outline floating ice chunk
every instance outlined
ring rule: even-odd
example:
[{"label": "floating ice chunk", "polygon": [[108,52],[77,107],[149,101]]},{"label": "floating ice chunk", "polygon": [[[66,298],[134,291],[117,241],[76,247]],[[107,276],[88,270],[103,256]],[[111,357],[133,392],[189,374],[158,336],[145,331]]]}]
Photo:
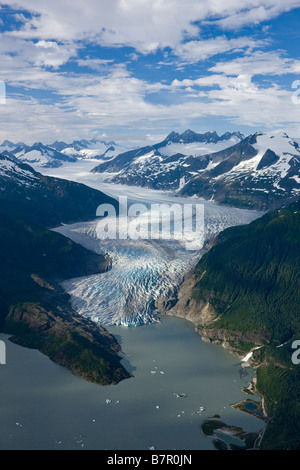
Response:
[{"label": "floating ice chunk", "polygon": [[150,446],[149,449],[150,450],[155,450],[155,447],[154,446]]},{"label": "floating ice chunk", "polygon": [[106,403],[108,404],[112,402],[111,401],[110,399],[106,399]]},{"label": "floating ice chunk", "polygon": [[151,370],[151,374],[155,374],[156,372],[156,370]]},{"label": "floating ice chunk", "polygon": [[157,404],[156,409],[159,409],[161,407],[158,405]]},{"label": "floating ice chunk", "polygon": [[194,413],[199,415],[203,413],[202,412],[206,409],[205,408],[204,406],[200,406],[199,409],[199,411],[197,411]]},{"label": "floating ice chunk", "polygon": [[160,371],[160,374],[164,374],[164,372],[162,371]]}]

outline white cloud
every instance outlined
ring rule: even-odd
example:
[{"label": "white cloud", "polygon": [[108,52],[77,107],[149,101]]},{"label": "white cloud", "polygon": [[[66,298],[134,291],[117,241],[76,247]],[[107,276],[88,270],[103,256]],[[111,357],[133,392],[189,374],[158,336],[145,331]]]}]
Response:
[{"label": "white cloud", "polygon": [[6,73],[6,68],[15,70],[25,67],[39,66],[57,68],[69,61],[70,58],[77,56],[77,51],[80,46],[68,43],[63,44],[59,44],[55,41],[49,41],[43,40],[35,41],[20,39],[16,39],[11,37],[7,37],[4,33],[0,33],[0,50],[1,72],[4,76]]},{"label": "white cloud", "polygon": [[228,52],[235,52],[245,50],[249,51],[255,48],[260,47],[266,42],[260,41],[255,41],[248,37],[243,37],[228,39],[224,36],[219,36],[208,40],[204,40],[190,41],[179,45],[174,51],[175,54],[185,61],[192,63],[207,59],[208,58],[218,54],[222,54]]},{"label": "white cloud", "polygon": [[255,75],[273,75],[296,74],[300,74],[300,60],[283,57],[279,52],[268,52],[256,51],[250,55],[238,58],[232,61],[221,62],[210,68],[210,71],[214,72],[223,73],[227,75],[237,75],[244,73]]},{"label": "white cloud", "polygon": [[114,59],[94,59],[86,58],[84,59],[77,59],[76,61],[79,66],[83,67],[87,67],[93,70],[99,71],[103,71],[107,69],[107,65],[108,66],[114,62]]},{"label": "white cloud", "polygon": [[[0,107],[0,115],[3,123],[0,135],[15,140],[53,140],[57,138],[69,140],[105,129],[126,127],[136,134],[136,129],[161,133],[162,127],[179,128],[183,122],[189,126],[208,116],[223,117],[236,124],[282,126],[286,120],[300,124],[299,108],[292,104],[290,91],[284,90],[277,85],[259,86],[253,82],[253,75],[277,75],[300,72],[300,60],[285,57],[282,53],[253,51],[266,43],[243,36],[229,39],[224,35],[200,40],[201,22],[216,23],[223,28],[235,28],[240,20],[240,24],[249,24],[271,18],[300,4],[294,0],[279,1],[275,0],[196,0],[149,0],[89,0],[85,2],[77,0],[6,0],[4,3],[34,12],[32,19],[19,14],[19,30],[0,33],[1,78],[10,85],[25,90],[21,95],[8,95],[6,105]],[[170,48],[180,61],[193,64],[220,53],[240,52],[242,57],[217,63],[207,72],[211,75],[172,81],[170,85],[152,76],[152,82],[134,76],[125,65],[118,64],[117,53],[113,60],[79,54],[80,49],[94,43],[112,47],[132,46],[136,52],[127,51],[127,58],[136,61],[159,48]],[[71,72],[62,71],[61,66],[72,61],[80,67],[88,67],[93,73],[70,68]],[[30,98],[30,91],[43,90],[39,99]],[[49,101],[47,92],[55,93],[59,99]],[[157,94],[159,99],[151,101],[152,94]],[[169,74],[177,74],[172,67]],[[161,65],[151,62],[152,67]]]},{"label": "white cloud", "polygon": [[34,17],[27,21],[19,31],[11,33],[12,35],[31,39],[36,38],[48,40],[69,41],[88,39],[94,39],[104,45],[111,46],[127,45],[135,48],[142,53],[154,52],[158,47],[162,48],[169,47],[174,48],[187,38],[195,38],[200,31],[195,22],[218,21],[221,27],[229,29],[270,19],[284,12],[300,6],[300,0],[246,0],[242,2],[238,0],[185,0],[183,4],[182,0],[89,0],[85,2],[81,0],[38,0],[5,0],[5,4],[35,13]]},{"label": "white cloud", "polygon": [[267,0],[261,1],[245,2],[247,5],[239,10],[235,11],[216,22],[225,29],[239,29],[245,25],[254,24],[258,24],[262,22],[270,20],[285,12],[287,12],[293,9],[300,7],[300,3],[299,0],[277,1]]},{"label": "white cloud", "polygon": [[[243,75],[236,77],[229,77],[218,75],[175,83],[172,87],[183,88],[193,87],[200,91],[191,99],[184,97],[179,103],[166,105],[150,103],[146,100],[148,83],[137,81],[123,70],[112,73],[104,80],[90,84],[86,77],[81,77],[79,84],[71,79],[64,84],[61,77],[57,77],[60,89],[64,94],[63,107],[59,102],[46,105],[43,100],[27,99],[23,96],[12,98],[8,97],[6,105],[0,107],[1,122],[5,122],[5,133],[3,126],[0,134],[1,138],[9,138],[13,140],[40,140],[48,142],[55,139],[72,140],[79,137],[86,137],[98,129],[110,129],[126,128],[128,132],[135,134],[137,129],[146,134],[150,128],[154,134],[161,133],[163,128],[178,129],[184,122],[187,127],[197,128],[198,121],[209,117],[224,118],[238,127],[248,125],[256,129],[261,127],[265,128],[284,127],[288,130],[287,121],[300,128],[300,118],[299,107],[292,104],[292,91],[284,90],[276,84],[262,89],[251,81],[251,76]],[[204,89],[203,85],[214,85],[214,88]],[[70,87],[70,95],[66,94],[65,88]],[[84,86],[84,93],[80,92],[80,86]]]}]

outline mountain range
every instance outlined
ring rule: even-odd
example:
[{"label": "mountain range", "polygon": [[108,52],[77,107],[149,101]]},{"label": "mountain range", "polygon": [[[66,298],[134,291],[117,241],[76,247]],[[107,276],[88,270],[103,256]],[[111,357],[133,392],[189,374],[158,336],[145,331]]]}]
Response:
[{"label": "mountain range", "polygon": [[46,145],[40,142],[37,142],[31,145],[27,145],[22,142],[15,143],[5,140],[0,146],[0,154],[5,155],[20,162],[36,166],[42,168],[58,167],[66,163],[74,162],[80,159],[86,159],[107,160],[112,158],[126,149],[110,141],[108,142],[95,138],[90,140],[83,139],[74,141],[69,144],[62,141],[57,141]]},{"label": "mountain range", "polygon": [[95,173],[105,173],[109,181],[116,183],[175,191],[180,195],[190,197],[196,196],[236,206],[268,210],[296,200],[300,193],[300,151],[298,142],[283,132],[266,133],[258,132],[246,137],[239,133],[227,133],[220,136],[215,132],[199,134],[187,129],[182,135],[173,132],[163,141],[157,144],[125,152],[106,162],[101,163],[91,171]]},{"label": "mountain range", "polygon": [[155,144],[129,150],[113,142],[95,138],[90,140],[85,139],[75,140],[69,144],[63,141],[56,141],[49,145],[38,142],[29,146],[22,142],[14,143],[7,140],[0,145],[0,152],[16,162],[27,163],[38,169],[61,166],[79,160],[92,159],[100,161],[91,171],[95,174],[102,173],[108,181],[125,185],[145,187],[162,190],[169,190],[182,196],[209,199],[217,202],[250,209],[271,210],[298,199],[300,192],[300,150],[298,141],[284,132],[258,132],[245,136],[239,132],[226,132],[220,136],[215,132],[197,133],[189,129],[181,134],[173,131],[163,140]]},{"label": "mountain range", "polygon": [[[207,154],[222,150],[235,144],[241,141],[244,136],[238,132],[236,133],[225,133],[221,137],[215,132],[207,132],[203,134],[198,134],[188,129],[184,133],[180,134],[172,132],[162,141],[156,144],[143,147],[127,151],[117,156],[108,162],[101,163],[91,171],[98,172],[119,173],[115,176],[114,181],[122,183],[126,183],[151,187],[159,189],[178,189],[180,176],[184,173],[188,163],[194,162],[194,167],[189,168],[191,176],[193,170],[197,171],[206,167],[206,159],[200,158]],[[167,175],[167,180],[163,183],[160,178]],[[175,171],[175,166],[178,171]]]}]

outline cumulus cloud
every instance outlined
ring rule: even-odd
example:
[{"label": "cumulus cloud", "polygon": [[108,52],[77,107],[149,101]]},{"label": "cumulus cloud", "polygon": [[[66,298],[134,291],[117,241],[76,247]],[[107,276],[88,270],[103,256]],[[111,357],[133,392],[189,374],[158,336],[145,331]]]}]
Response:
[{"label": "cumulus cloud", "polygon": [[89,0],[85,2],[78,0],[54,0],[50,2],[46,0],[5,0],[5,4],[27,10],[34,14],[18,31],[11,33],[24,38],[36,38],[50,40],[55,38],[61,41],[73,41],[93,38],[106,46],[117,46],[124,45],[131,46],[143,53],[150,53],[159,48],[169,47],[174,48],[187,38],[195,38],[199,32],[199,26],[201,22],[217,22],[223,29],[231,29],[267,20],[294,8],[300,7],[300,0],[243,0],[229,0],[225,2],[221,0],[185,0],[183,5],[182,0]]},{"label": "cumulus cloud", "polygon": [[182,44],[175,48],[174,53],[184,61],[194,63],[216,55],[231,52],[236,52],[245,50],[249,51],[262,46],[267,42],[265,41],[255,41],[248,37],[244,37],[244,36],[236,38],[228,39],[224,36],[217,36],[217,37],[206,40],[189,41]]},{"label": "cumulus cloud", "polygon": [[245,2],[249,4],[244,8],[234,11],[230,14],[218,20],[217,23],[225,29],[239,29],[245,25],[254,24],[258,24],[265,21],[271,20],[281,14],[300,7],[300,3],[299,0],[278,1],[268,0],[266,1],[261,1]]},{"label": "cumulus cloud", "polygon": [[[300,0],[244,0],[197,0],[144,0],[50,0],[5,0],[5,4],[15,9],[15,24],[0,33],[1,78],[9,85],[6,105],[0,108],[2,123],[1,137],[35,140],[71,139],[86,136],[101,129],[113,129],[117,136],[118,128],[126,126],[134,132],[139,129],[156,133],[163,128],[176,128],[183,122],[191,126],[208,116],[223,117],[233,123],[247,125],[282,125],[288,120],[295,123],[300,123],[298,107],[292,105],[290,91],[273,83],[267,86],[253,81],[253,77],[258,75],[269,76],[300,73],[300,60],[286,56],[280,51],[264,52],[264,46],[271,47],[264,37],[259,39],[236,33],[235,28],[268,20],[284,12],[300,6]],[[212,58],[209,69],[184,76],[189,67]],[[147,70],[158,68],[163,63],[169,63],[169,75],[147,74]],[[211,23],[218,32],[213,36],[204,36]],[[111,54],[97,55],[100,49]],[[118,53],[124,45],[123,55]],[[161,61],[163,51],[165,62]]]},{"label": "cumulus cloud", "polygon": [[238,58],[233,61],[220,62],[209,69],[213,72],[223,73],[227,75],[238,75],[242,73],[246,73],[256,75],[275,75],[296,74],[300,74],[300,60],[285,57],[281,54],[277,52],[271,52],[255,51],[253,54]]}]

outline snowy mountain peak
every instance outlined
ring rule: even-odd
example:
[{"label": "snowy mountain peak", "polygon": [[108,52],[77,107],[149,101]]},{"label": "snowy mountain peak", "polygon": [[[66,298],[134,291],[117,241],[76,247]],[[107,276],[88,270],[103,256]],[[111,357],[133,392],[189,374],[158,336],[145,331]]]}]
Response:
[{"label": "snowy mountain peak", "polygon": [[48,146],[56,150],[61,151],[69,145],[63,141],[56,141],[51,144]]},{"label": "snowy mountain peak", "polygon": [[176,133],[178,132],[173,131],[166,137],[165,141],[171,141],[179,137],[180,134]]},{"label": "snowy mountain peak", "polygon": [[11,148],[15,148],[16,145],[12,142],[8,140],[4,140],[0,146],[1,148],[4,147]]},{"label": "snowy mountain peak", "polygon": [[193,140],[197,139],[197,134],[193,131],[190,129],[188,129],[182,133],[180,137],[181,137],[181,139],[186,140],[190,140],[194,139]]},{"label": "snowy mountain peak", "polygon": [[92,138],[94,139],[88,140],[84,139],[75,141],[65,147],[62,151],[63,154],[74,157],[78,159],[93,159],[102,160],[106,161],[111,159],[117,155],[123,152],[127,149],[114,143],[113,141],[107,141],[101,140],[97,138]]},{"label": "snowy mountain peak", "polygon": [[294,155],[300,155],[299,146],[297,142],[286,133],[281,131],[270,133],[255,133],[255,141],[252,142],[253,147],[259,152],[270,150],[280,157],[282,157],[287,154]]},{"label": "snowy mountain peak", "polygon": [[228,132],[224,133],[220,138],[216,131],[209,131],[202,133],[197,133],[191,130],[192,129],[188,129],[181,134],[175,132],[171,132],[161,144],[156,144],[162,146],[165,142],[169,142],[185,144],[196,142],[209,143],[216,143],[220,141],[234,139],[237,141],[241,140],[245,137],[239,132],[232,133]]}]

